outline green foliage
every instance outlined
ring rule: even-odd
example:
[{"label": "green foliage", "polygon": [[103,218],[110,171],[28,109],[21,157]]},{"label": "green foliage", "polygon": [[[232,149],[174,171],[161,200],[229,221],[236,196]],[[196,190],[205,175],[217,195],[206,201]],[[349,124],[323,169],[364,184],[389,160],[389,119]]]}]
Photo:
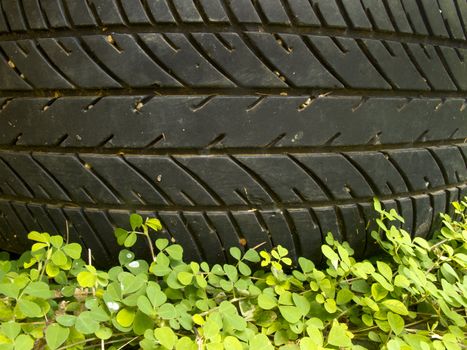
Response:
[{"label": "green foliage", "polygon": [[467,263],[467,231],[466,202],[454,203],[457,219],[443,214],[443,228],[430,240],[414,238],[391,223],[404,220],[393,210],[386,212],[375,199],[378,230],[371,234],[385,253],[371,260],[355,261],[350,245],[336,241],[330,233],[321,249],[327,265],[319,268],[311,261],[301,256],[294,267],[286,249],[280,246],[269,252],[250,249],[243,253],[238,247],[229,248],[234,264],[212,264],[183,261],[183,248],[164,239],[156,239],[154,249],[152,232],[162,229],[159,220],[133,214],[130,218],[131,230],[115,229],[118,244],[131,249],[139,236],[145,236],[153,258],[151,263],[135,259],[135,254],[124,248],[118,255],[119,265],[103,272],[81,259],[81,247],[74,243],[65,243],[61,237],[32,231],[28,236],[34,243],[31,250],[15,262],[0,255],[0,350],[19,349],[74,349],[97,348],[120,349],[128,345],[140,346],[144,350],[161,349],[254,350],[374,349],[466,349]]}]

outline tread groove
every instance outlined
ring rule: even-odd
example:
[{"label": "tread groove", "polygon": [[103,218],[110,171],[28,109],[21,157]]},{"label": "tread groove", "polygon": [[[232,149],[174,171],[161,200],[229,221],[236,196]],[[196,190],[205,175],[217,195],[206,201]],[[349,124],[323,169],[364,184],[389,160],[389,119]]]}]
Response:
[{"label": "tread groove", "polygon": [[66,83],[71,85],[73,90],[74,89],[76,88],[76,84],[53,62],[42,47],[41,45],[36,44],[36,47],[41,58],[42,57],[48,65],[49,64],[51,68],[57,72],[59,77],[63,79]]},{"label": "tread groove", "polygon": [[414,191],[413,187],[407,176],[399,165],[395,160],[391,158],[391,155],[385,152],[381,152],[383,155],[392,165],[398,172],[403,180],[406,187],[409,191]]},{"label": "tread groove", "polygon": [[343,153],[341,153],[341,154],[350,165],[351,167],[355,169],[357,173],[361,175],[363,177],[370,187],[375,196],[380,192],[377,186],[370,176],[367,173],[360,165],[347,154]]},{"label": "tread groove", "polygon": [[303,40],[306,46],[314,56],[319,62],[328,72],[328,73],[346,88],[349,88],[349,85],[344,79],[332,66],[321,53],[315,45],[310,39],[309,37],[304,37]]},{"label": "tread groove", "polygon": [[157,193],[170,205],[175,205],[175,204],[168,194],[162,189],[158,186],[156,186],[150,178],[127,160],[124,156],[120,156],[120,158],[124,163],[127,167],[134,171],[137,175],[144,179],[155,191]]},{"label": "tread groove", "polygon": [[402,46],[405,52],[409,58],[409,60],[413,65],[422,78],[423,81],[429,86],[430,90],[435,91],[436,89],[428,77],[424,72],[422,68],[407,45],[408,44],[403,43]]},{"label": "tread groove", "polygon": [[229,81],[238,85],[238,83],[232,75],[228,73],[226,69],[225,69],[212,58],[204,49],[201,44],[199,44],[195,37],[194,39],[193,33],[189,33],[184,36],[188,39],[189,42],[203,58],[206,61],[220,73],[223,77],[225,79]]},{"label": "tread groove", "polygon": [[96,56],[93,51],[85,41],[80,37],[79,36],[78,40],[82,48],[85,52],[101,70],[122,87],[129,88],[129,85],[119,77],[115,74]]},{"label": "tread groove", "polygon": [[[13,70],[20,80],[22,80],[29,88],[33,88],[34,86],[22,73],[17,66],[13,66],[15,67],[9,67]],[[0,44],[0,61],[3,57],[3,59],[8,65],[10,61],[11,61],[9,57],[1,46]]]},{"label": "tread groove", "polygon": [[321,178],[316,175],[312,170],[305,165],[293,155],[289,154],[287,156],[300,168],[311,178],[317,183],[323,193],[330,199],[335,199],[334,196],[327,186],[324,183]]},{"label": "tread groove", "polygon": [[355,41],[371,65],[375,68],[378,73],[385,81],[387,83],[391,86],[392,89],[396,90],[398,89],[396,85],[388,76],[384,71],[383,68],[372,54],[365,44],[361,39],[356,39]]},{"label": "tread groove", "polygon": [[86,172],[95,178],[95,180],[102,184],[105,189],[106,190],[111,193],[116,198],[118,202],[123,203],[125,202],[120,193],[105,179],[95,170],[93,166],[89,164],[83,159],[78,155],[77,154],[76,158],[84,169],[86,169],[85,173]]},{"label": "tread groove", "polygon": [[34,158],[33,154],[29,154],[29,157],[33,163],[41,169],[53,182],[69,199],[73,198],[73,197],[62,183],[56,178],[54,174],[53,174],[41,163],[36,159]]},{"label": "tread groove", "polygon": [[20,182],[22,186],[24,186],[29,193],[28,193],[31,199],[34,195],[34,192],[27,182],[23,179],[15,169],[5,160],[1,157],[1,153],[0,155],[0,163],[7,167],[9,171],[11,171]]},{"label": "tread groove", "polygon": [[441,62],[443,66],[450,78],[453,83],[460,92],[462,89],[459,84],[458,81],[452,71],[444,55],[439,46],[435,46],[434,48],[439,57]]},{"label": "tread groove", "polygon": [[281,202],[280,198],[267,183],[266,181],[262,179],[260,175],[255,172],[232,155],[228,155],[229,159],[234,163],[240,168],[247,173],[250,178],[255,181],[255,183],[259,185],[273,200],[275,202]]},{"label": "tread groove", "polygon": [[173,156],[169,156],[169,157],[175,165],[176,165],[184,172],[196,182],[205,190],[206,190],[213,199],[220,205],[225,205],[224,201],[223,201],[217,193],[204,181],[196,174],[190,169],[186,166],[184,165],[174,157]]},{"label": "tread groove", "polygon": [[442,174],[443,175],[444,183],[447,184],[449,183],[449,179],[445,169],[443,165],[442,167],[442,162],[438,155],[430,148],[427,148],[427,150],[430,154],[433,159],[434,159]]},{"label": "tread groove", "polygon": [[6,26],[8,31],[10,32],[12,31],[11,26],[8,20],[8,18],[2,2],[0,2],[0,8],[1,14],[5,20],[5,22],[4,22]]},{"label": "tread groove", "polygon": [[142,49],[142,50],[154,63],[157,67],[158,67],[165,73],[173,79],[179,84],[181,85],[185,85],[186,83],[171,70],[158,58],[141,38],[140,36],[136,34],[137,35],[132,35],[132,37],[138,47]]},{"label": "tread groove", "polygon": [[[89,226],[93,232],[94,234],[93,236],[95,237],[102,250],[107,257],[109,259],[112,255],[105,244],[104,243],[99,235],[95,233],[98,232],[98,231],[86,213],[82,210],[80,210],[80,212],[85,221]],[[92,249],[91,251],[91,256],[92,254]],[[93,258],[95,260],[94,255]]]}]

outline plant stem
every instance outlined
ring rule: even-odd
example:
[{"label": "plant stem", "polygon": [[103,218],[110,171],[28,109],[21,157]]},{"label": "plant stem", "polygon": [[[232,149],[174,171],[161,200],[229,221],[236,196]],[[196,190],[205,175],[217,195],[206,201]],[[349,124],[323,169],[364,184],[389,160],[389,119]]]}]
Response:
[{"label": "plant stem", "polygon": [[64,346],[57,349],[58,350],[64,350],[70,348],[71,348],[78,345],[85,344],[92,341],[98,340],[98,338],[90,338],[88,339],[83,340]]},{"label": "plant stem", "polygon": [[121,350],[122,349],[127,345],[134,340],[137,340],[135,339],[139,338],[139,336],[135,336],[137,337],[134,337],[129,340],[124,344],[117,349],[117,350]]},{"label": "plant stem", "polygon": [[154,247],[148,232],[148,230],[146,226],[143,226],[143,233],[146,237],[148,242],[149,247],[152,259],[155,263],[156,259],[154,251]]},{"label": "plant stem", "polygon": [[444,239],[439,242],[433,245],[430,249],[431,252],[434,248],[435,248],[449,241],[451,239]]},{"label": "plant stem", "polygon": [[357,304],[354,304],[354,305],[341,312],[335,319],[337,320],[341,317],[343,316],[348,312],[357,306]]}]

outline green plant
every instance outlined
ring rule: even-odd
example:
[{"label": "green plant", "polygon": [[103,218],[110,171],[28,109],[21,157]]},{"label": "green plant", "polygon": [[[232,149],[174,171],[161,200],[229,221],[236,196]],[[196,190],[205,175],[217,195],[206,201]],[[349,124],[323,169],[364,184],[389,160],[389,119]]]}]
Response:
[{"label": "green plant", "polygon": [[130,344],[146,349],[206,350],[277,349],[288,350],[327,349],[466,349],[467,263],[467,233],[466,202],[454,203],[457,220],[443,214],[443,227],[430,241],[420,238],[412,239],[408,233],[391,224],[403,220],[393,209],[387,213],[375,199],[375,208],[380,216],[376,221],[379,229],[371,234],[384,251],[380,257],[356,262],[349,244],[336,241],[329,233],[322,248],[327,264],[321,269],[307,258],[300,258],[294,267],[286,249],[280,246],[268,252],[250,249],[243,253],[236,247],[229,249],[235,263],[220,265],[183,261],[183,248],[164,239],[156,239],[154,248],[150,230],[161,230],[160,222],[153,218],[145,220],[135,213],[130,217],[131,231],[117,229],[115,233],[119,244],[131,249],[140,234],[146,238],[153,258],[150,263],[136,259],[133,252],[124,248],[119,254],[119,265],[105,272],[97,270],[92,264],[81,259],[81,246],[44,233],[31,232],[28,237],[35,242],[31,250],[15,262],[4,257],[0,263],[0,349],[83,349],[92,348],[121,349]]}]

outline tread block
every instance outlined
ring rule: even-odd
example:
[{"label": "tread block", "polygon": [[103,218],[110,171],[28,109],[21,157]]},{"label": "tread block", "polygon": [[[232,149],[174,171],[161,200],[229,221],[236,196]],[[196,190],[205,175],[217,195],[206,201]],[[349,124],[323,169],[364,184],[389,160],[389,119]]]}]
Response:
[{"label": "tread block", "polygon": [[[212,225],[215,229],[223,247],[238,247],[242,252],[246,251],[240,241],[243,236],[239,231],[235,221],[233,218],[231,213],[221,212],[217,212],[214,211],[205,213]],[[229,261],[233,259],[230,254],[231,253],[226,254]],[[227,251],[227,248],[224,249]]]},{"label": "tread block", "polygon": [[442,13],[439,7],[439,2],[435,3],[433,1],[425,0],[421,0],[422,5],[424,13],[426,16],[429,27],[432,33],[438,36],[447,38],[449,36],[445,25],[443,20]]},{"label": "tread block", "polygon": [[51,62],[45,57],[31,40],[22,40],[15,42],[4,42],[0,43],[0,46],[5,52],[13,63],[21,72],[25,77],[35,88],[44,89],[72,89],[75,87],[68,82],[66,78],[62,77]]},{"label": "tread block", "polygon": [[225,10],[220,1],[222,0],[200,0],[200,2],[206,16],[210,22],[229,23],[229,18]]},{"label": "tread block", "polygon": [[84,245],[79,234],[69,222],[69,218],[68,220],[64,213],[61,207],[53,206],[43,206],[44,211],[45,211],[53,222],[59,233],[65,238],[68,234],[70,242],[76,242],[80,244],[84,247]]},{"label": "tread block", "polygon": [[367,239],[367,235],[365,227],[366,223],[365,223],[359,210],[357,206],[353,205],[343,205],[338,207],[339,214],[342,219],[343,231],[347,233],[345,236],[345,240],[353,247],[355,253],[355,257],[363,257],[365,252],[364,251]]},{"label": "tread block", "polygon": [[98,24],[94,17],[91,9],[88,4],[87,0],[65,0],[65,5],[67,9],[70,14],[72,24],[79,27],[84,26],[96,27]]},{"label": "tread block", "polygon": [[26,183],[22,182],[10,165],[3,160],[0,155],[0,189],[2,194],[11,195],[26,198],[32,198],[33,196],[30,190],[28,189]]},{"label": "tread block", "polygon": [[467,4],[465,1],[461,0],[457,0],[456,3],[457,6],[459,10],[459,17],[461,18],[463,26],[464,32],[465,34],[467,31]]},{"label": "tread block", "polygon": [[422,35],[427,35],[429,34],[425,25],[419,8],[416,0],[400,0],[405,11],[409,22],[412,28],[414,33]]},{"label": "tread block", "polygon": [[52,28],[71,28],[71,27],[67,20],[65,13],[59,0],[41,0],[40,6],[43,10],[44,13],[47,18],[47,22],[49,23]]},{"label": "tread block", "polygon": [[432,224],[434,212],[430,202],[430,197],[427,195],[417,195],[412,198],[414,206],[414,216],[415,220],[414,225],[414,230],[412,233],[412,237],[426,237],[428,234]]},{"label": "tread block", "polygon": [[174,18],[172,13],[167,2],[167,0],[147,0],[147,3],[150,13],[157,23],[176,23],[175,18]]},{"label": "tread block", "polygon": [[260,220],[262,219],[260,214],[256,212],[246,211],[238,211],[234,212],[231,212],[238,225],[244,234],[244,238],[246,239],[246,248],[252,248],[261,245],[262,249],[266,250],[270,250],[273,246],[271,240],[270,234],[267,228]]},{"label": "tread block", "polygon": [[1,46],[0,47],[0,76],[3,78],[0,82],[0,90],[33,90],[32,86],[26,82],[24,76],[17,72],[11,65],[11,61],[3,53]]},{"label": "tread block", "polygon": [[6,33],[10,31],[8,25],[7,21],[4,15],[4,11],[2,7],[2,3],[0,1],[0,33]]},{"label": "tread block", "polygon": [[179,16],[183,22],[194,23],[202,23],[203,20],[194,3],[193,0],[172,0],[175,8]]},{"label": "tread block", "polygon": [[[464,30],[462,26],[461,19],[462,21],[461,14],[457,10],[455,2],[457,0],[439,0],[439,4],[441,13],[444,20],[451,34],[452,38],[460,40],[466,39]],[[461,7],[459,4],[459,11],[461,11]],[[464,6],[466,4],[464,1]]]},{"label": "tread block", "polygon": [[180,162],[191,172],[197,177],[201,178],[202,182],[216,194],[227,205],[257,204],[270,203],[274,201],[270,196],[274,196],[273,192],[265,182],[256,174],[244,166],[233,157],[220,156],[215,158],[210,156],[189,157],[177,156],[176,159]]},{"label": "tread block", "polygon": [[371,29],[372,26],[364,9],[360,0],[348,0],[348,1],[341,2],[351,22],[352,26],[357,29]]},{"label": "tread block", "polygon": [[28,209],[31,214],[37,221],[42,232],[47,232],[53,235],[63,235],[57,228],[46,210],[45,210],[43,205],[33,203],[28,205]]},{"label": "tread block", "polygon": [[100,22],[104,25],[123,25],[124,21],[116,3],[115,4],[115,0],[87,0],[91,8],[96,12]]},{"label": "tread block", "polygon": [[287,0],[289,6],[293,15],[293,18],[296,23],[301,26],[320,26],[320,22],[313,9],[309,1],[307,0]]},{"label": "tread block", "polygon": [[338,220],[336,210],[338,209],[335,207],[324,207],[320,208],[314,208],[313,210],[319,222],[319,225],[322,233],[322,237],[325,238],[329,232],[331,233],[335,239],[341,242],[345,239],[341,231]]},{"label": "tread block", "polygon": [[26,229],[17,214],[10,202],[0,201],[0,217],[4,220],[3,224],[5,229],[4,236],[13,241],[11,245],[20,245],[24,247],[30,247],[31,245],[30,241],[28,241]]},{"label": "tread block", "polygon": [[459,49],[444,47],[439,47],[446,61],[448,69],[451,71],[452,75],[451,75],[459,87],[463,90],[467,89],[467,50],[463,49]]},{"label": "tread block", "polygon": [[214,263],[226,263],[226,257],[224,249],[215,229],[207,222],[205,215],[198,213],[184,213],[183,216],[186,219],[185,224],[190,233],[198,242],[202,242],[200,248],[207,260],[211,261]]},{"label": "tread block", "polygon": [[346,24],[344,19],[339,9],[335,0],[310,0],[311,3],[318,16],[321,16],[321,21],[326,25],[330,27],[341,28],[345,28]]},{"label": "tread block", "polygon": [[434,147],[430,149],[436,158],[438,162],[442,167],[442,171],[445,176],[448,183],[459,183],[467,181],[467,167],[459,148],[448,146],[443,147]]},{"label": "tread block", "polygon": [[[194,38],[207,54],[227,75],[232,80],[233,80],[241,86],[254,87],[285,87],[288,85],[283,82],[271,71],[264,64],[248,47],[245,42],[238,34],[232,33],[224,33],[216,35],[209,33],[192,33]],[[241,66],[237,65],[240,60],[244,64]]]},{"label": "tread block", "polygon": [[160,193],[165,193],[164,197],[169,199],[170,203],[178,205],[210,205],[219,205],[220,203],[213,197],[208,189],[200,181],[171,158],[167,157],[126,156],[125,158],[129,163],[134,165],[135,169],[142,172],[146,178],[155,181]]},{"label": "tread block", "polygon": [[463,185],[465,186],[459,186],[459,197],[458,201],[460,200],[464,200],[464,199],[467,195],[467,186]]},{"label": "tread block", "polygon": [[413,33],[411,26],[407,17],[401,1],[387,1],[386,3],[392,16],[393,21],[395,26],[396,26],[396,30],[402,33],[409,33],[407,34]]},{"label": "tread block", "polygon": [[350,162],[340,155],[328,154],[304,155],[298,154],[293,156],[301,163],[308,168],[311,174],[315,174],[315,179],[321,186],[324,193],[328,194],[330,198],[337,199],[349,199],[357,197],[371,197],[375,195],[365,179],[361,174]]},{"label": "tread block", "polygon": [[[102,69],[94,61],[86,52],[75,38],[61,38],[59,39],[39,39],[38,42],[55,65],[76,85],[85,88],[117,88],[122,86],[117,82]],[[75,67],[82,67],[85,66],[87,70],[76,70]]]},{"label": "tread block", "polygon": [[387,153],[394,166],[398,169],[402,176],[405,180],[410,191],[419,191],[434,187],[439,187],[445,185],[445,182],[441,170],[432,156],[427,150],[421,150],[415,153],[407,150],[389,150]]},{"label": "tread block", "polygon": [[[37,214],[37,212],[33,212],[28,206],[27,204],[19,202],[13,202],[12,205],[16,214],[21,221],[26,230],[28,230],[24,232],[38,231],[43,232],[50,232],[43,228],[43,227],[40,223],[40,218]],[[37,203],[36,205],[31,205],[37,207]]]},{"label": "tread block", "polygon": [[[107,230],[99,231],[98,235],[96,229],[91,224],[83,210],[79,208],[74,208],[69,207],[64,208],[64,212],[70,223],[70,227],[77,232],[85,249],[91,249],[91,256],[93,257],[93,261],[103,265],[109,266],[110,264],[115,263],[117,257],[110,252],[108,244],[114,245],[115,239],[112,231]],[[86,250],[82,255],[86,257]]]},{"label": "tread block", "polygon": [[203,259],[202,253],[195,238],[188,229],[181,217],[182,214],[171,212],[163,212],[163,211],[159,213],[159,217],[163,226],[167,229],[175,240],[176,243],[180,244],[184,247],[191,247],[184,250],[184,256],[187,261],[199,261]]},{"label": "tread block", "polygon": [[34,157],[50,175],[54,179],[56,183],[62,184],[62,187],[72,200],[85,203],[96,203],[117,204],[121,202],[115,194],[115,189],[109,186],[92,171],[92,167],[88,164],[81,161],[76,157],[71,157],[67,155],[57,154],[51,155],[47,155],[36,153]]},{"label": "tread block", "polygon": [[373,208],[373,203],[362,203],[358,205],[360,210],[361,210],[363,218],[366,224],[366,228],[367,238],[366,243],[364,249],[364,254],[366,255],[373,251],[375,251],[376,247],[375,241],[371,237],[371,232],[377,230],[378,227],[375,220],[379,217],[377,212]]},{"label": "tread block", "polygon": [[460,193],[459,188],[451,188],[446,191],[447,201],[446,209],[446,213],[451,216],[454,214],[454,208],[451,203],[459,200],[459,195]]},{"label": "tread block", "polygon": [[391,41],[387,41],[383,42],[369,39],[364,39],[362,40],[377,63],[380,68],[380,70],[398,89],[417,90],[429,90],[429,87],[410,60],[402,45],[399,43]]},{"label": "tread block", "polygon": [[97,35],[83,37],[83,39],[90,49],[103,63],[116,76],[127,84],[136,87],[155,86],[178,87],[183,86],[173,76],[165,71],[151,59],[148,55],[136,41],[134,37],[128,34],[114,34],[110,43],[108,37]]},{"label": "tread block", "polygon": [[139,172],[121,157],[90,155],[84,155],[79,157],[87,163],[93,170],[99,178],[105,179],[106,183],[112,184],[112,189],[121,202],[131,204],[145,204],[150,203],[154,205],[165,205],[169,204],[159,192],[154,184],[156,180],[147,179]]},{"label": "tread block", "polygon": [[266,18],[268,23],[277,24],[290,25],[290,21],[288,16],[283,7],[280,0],[258,0],[258,2],[264,15]]},{"label": "tread block", "polygon": [[21,3],[16,0],[2,0],[1,5],[7,21],[8,23],[8,27],[13,31],[26,31],[27,27],[21,12]]},{"label": "tread block", "polygon": [[442,90],[451,91],[458,90],[444,67],[442,62],[434,47],[426,45],[408,43],[407,45],[410,52],[414,57],[425,77],[433,88]]},{"label": "tread block", "polygon": [[139,24],[147,24],[152,23],[148,17],[141,1],[129,0],[120,0],[126,17],[130,23]]},{"label": "tread block", "polygon": [[[23,5],[25,14],[27,19],[28,25],[31,29],[40,30],[47,29],[47,24],[46,20],[43,16],[40,4],[39,5],[39,0],[22,0]],[[0,10],[0,17],[2,16]],[[0,25],[0,31],[2,26]],[[0,21],[1,24],[1,18]]]},{"label": "tread block", "polygon": [[[447,209],[446,206],[446,191],[438,191],[440,192],[435,192],[429,195],[431,199],[433,210],[433,214],[432,223],[430,229],[430,233],[434,232],[442,227],[442,219],[440,215],[445,213]],[[450,203],[447,204],[450,205]]]},{"label": "tread block", "polygon": [[149,33],[145,34],[140,34],[140,37],[156,57],[173,72],[177,72],[177,77],[187,85],[191,86],[206,87],[233,87],[236,85],[231,81],[204,58],[202,54],[192,45],[184,34],[176,33],[163,34],[155,33]]},{"label": "tread block", "polygon": [[227,0],[226,2],[229,6],[234,15],[239,22],[257,24],[261,23],[261,20],[256,11],[253,5],[251,0]]},{"label": "tread block", "polygon": [[310,210],[304,209],[291,209],[287,211],[292,219],[296,234],[297,239],[299,243],[299,247],[297,247],[297,251],[300,252],[300,256],[307,257],[313,257],[313,260],[319,263],[322,258],[321,246],[323,242],[323,239],[319,225],[314,215]]},{"label": "tread block", "polygon": [[390,89],[390,86],[378,72],[362,51],[357,43],[354,39],[339,37],[334,38],[326,37],[312,36],[308,35],[307,37],[312,44],[317,50],[327,64],[332,67],[343,81],[348,85],[354,88],[363,88]]},{"label": "tread block", "polygon": [[399,210],[398,211],[400,215],[404,218],[404,222],[400,224],[401,228],[408,232],[413,232],[413,227],[414,209],[412,200],[409,198],[401,198],[396,200],[397,201]]},{"label": "tread block", "polygon": [[15,192],[24,191],[24,186],[35,198],[44,199],[54,198],[63,201],[70,201],[71,199],[49,172],[34,158],[30,155],[25,153],[1,153],[0,157],[4,163],[9,165],[9,169],[13,171],[17,177],[18,181],[8,183]]},{"label": "tread block", "polygon": [[384,0],[362,0],[361,2],[367,15],[371,20],[376,29],[378,29],[382,31],[386,31],[393,32],[394,28],[392,25],[383,3]]},{"label": "tread block", "polygon": [[367,178],[371,179],[372,188],[376,189],[376,195],[389,195],[395,193],[403,193],[408,191],[408,189],[403,178],[397,170],[387,158],[381,152],[353,152],[351,153],[347,153],[348,158],[360,171],[365,173]]},{"label": "tread block", "polygon": [[327,196],[313,178],[291,158],[283,155],[269,155],[265,156],[240,156],[236,158],[261,177],[270,187],[283,203],[296,203],[302,201],[320,201],[328,200]]},{"label": "tread block", "polygon": [[289,254],[293,259],[301,254],[297,254],[296,247],[294,241],[296,234],[295,230],[293,226],[293,222],[290,217],[288,212],[276,210],[271,211],[261,211],[261,214],[268,229],[270,234],[273,246],[277,246],[280,245],[284,247],[289,250]]},{"label": "tread block", "polygon": [[294,86],[301,87],[311,86],[341,88],[343,86],[318,60],[307,47],[299,35],[280,34],[276,40],[272,34],[264,33],[249,32],[247,34],[267,59],[285,76],[286,80]]}]

